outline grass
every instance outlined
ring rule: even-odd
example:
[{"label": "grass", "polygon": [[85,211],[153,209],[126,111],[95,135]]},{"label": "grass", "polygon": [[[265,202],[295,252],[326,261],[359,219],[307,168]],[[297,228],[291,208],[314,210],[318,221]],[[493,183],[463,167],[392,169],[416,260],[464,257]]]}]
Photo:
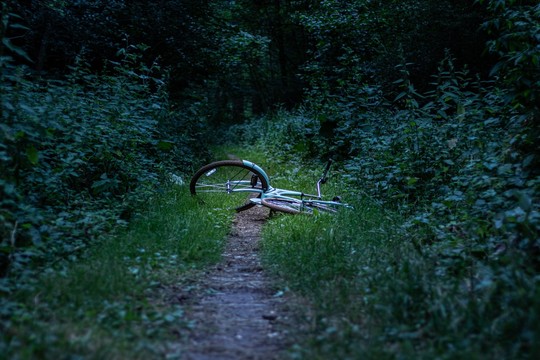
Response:
[{"label": "grass", "polygon": [[[366,332],[369,312],[378,306],[376,297],[380,296],[380,290],[384,283],[391,281],[394,275],[391,266],[413,250],[402,244],[396,244],[401,238],[396,230],[399,220],[384,212],[376,205],[364,200],[353,201],[356,210],[342,212],[335,216],[321,215],[308,217],[302,216],[279,216],[272,219],[264,230],[262,247],[264,262],[283,282],[282,286],[301,296],[309,305],[308,313],[299,308],[299,323],[298,343],[293,352],[297,358],[324,359],[372,356],[378,358],[379,353],[367,349],[371,340],[377,338],[372,326]],[[395,294],[386,294],[392,298]]]},{"label": "grass", "polygon": [[[457,255],[451,258],[442,256],[435,247],[420,246],[414,238],[424,238],[420,228],[407,228],[399,215],[345,189],[344,200],[355,205],[354,211],[341,212],[336,216],[276,216],[269,221],[263,232],[262,252],[264,265],[276,275],[280,286],[301,297],[297,312],[298,324],[294,333],[296,345],[291,349],[291,357],[301,359],[451,359],[534,358],[540,351],[536,321],[539,313],[538,288],[520,271],[502,274],[508,278],[497,282],[495,272],[500,269],[497,259],[477,261]],[[273,179],[287,187],[296,184],[306,188],[317,172],[306,171],[302,163],[287,168],[277,167]],[[496,300],[505,295],[515,304],[514,308],[502,309]],[[337,180],[324,189],[326,193],[333,194],[343,188]]]},{"label": "grass", "polygon": [[[419,245],[415,239],[424,237],[419,228],[405,228],[400,216],[359,195],[340,182],[340,169],[336,166],[322,192],[330,198],[339,194],[356,208],[333,216],[325,214],[306,216],[276,215],[264,227],[261,248],[264,266],[276,276],[277,285],[300,298],[295,316],[298,323],[291,333],[295,341],[290,356],[300,359],[446,359],[531,358],[540,353],[538,315],[540,311],[538,281],[520,271],[496,274],[500,269],[497,259],[472,260],[468,257],[441,255],[435,246]],[[11,313],[9,322],[1,324],[0,358],[113,358],[152,359],[175,354],[170,344],[183,336],[190,325],[185,319],[182,307],[171,298],[171,289],[193,286],[189,281],[199,269],[218,260],[234,214],[221,211],[221,203],[200,205],[188,193],[186,187],[176,187],[157,196],[126,230],[106,240],[77,260],[47,271],[37,280],[33,291],[22,291],[15,295],[11,306],[0,310],[2,314]],[[302,161],[281,162],[250,151],[221,148],[219,158],[225,158],[229,153],[255,162],[268,172],[273,186],[312,192],[325,164]],[[506,296],[515,306],[502,310],[497,299]]]},{"label": "grass", "polygon": [[169,189],[152,200],[145,211],[141,212],[126,230],[104,241],[75,262],[70,262],[55,269],[49,269],[36,281],[34,290],[15,293],[11,319],[1,327],[5,330],[0,342],[0,358],[63,358],[83,356],[87,358],[126,358],[137,359],[160,358],[169,351],[167,341],[177,339],[190,325],[184,321],[182,308],[171,299],[167,289],[182,283],[181,278],[188,280],[194,271],[219,260],[225,237],[229,229],[233,214],[198,205],[188,192],[185,186]]}]

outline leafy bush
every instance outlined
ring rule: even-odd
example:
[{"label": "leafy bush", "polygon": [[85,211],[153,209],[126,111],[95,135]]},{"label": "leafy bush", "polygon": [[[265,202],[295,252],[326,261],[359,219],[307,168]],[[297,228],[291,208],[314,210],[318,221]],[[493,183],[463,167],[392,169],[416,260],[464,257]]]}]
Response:
[{"label": "leafy bush", "polygon": [[225,135],[224,137],[229,145],[242,145],[248,147],[256,147],[263,149],[269,153],[268,157],[274,157],[285,158],[297,155],[306,156],[313,156],[319,153],[318,144],[315,139],[319,132],[320,124],[307,112],[300,109],[293,113],[281,110],[256,118],[244,123],[230,126],[224,131]]},{"label": "leafy bush", "polygon": [[[504,92],[489,84],[478,82],[464,71],[456,71],[450,57],[441,64],[439,74],[435,77],[434,90],[423,95],[417,94],[405,76],[402,82],[404,90],[395,100],[403,103],[402,109],[394,112],[376,113],[362,117],[361,123],[349,119],[343,121],[339,130],[347,140],[353,154],[357,154],[348,164],[355,182],[369,191],[370,195],[391,200],[414,213],[412,224],[433,224],[434,236],[471,237],[478,240],[483,250],[489,253],[506,239],[516,237],[514,245],[524,246],[536,253],[540,244],[535,243],[539,227],[537,202],[539,177],[528,168],[534,158],[534,154],[524,154],[513,144],[515,134],[521,132],[520,122],[515,120],[521,115],[504,104]],[[440,227],[442,218],[446,222],[446,236]]]},{"label": "leafy bush", "polygon": [[296,330],[291,333],[296,344],[293,350],[297,358],[349,358],[453,359],[458,358],[534,358],[539,338],[538,315],[539,300],[536,280],[525,271],[508,265],[509,256],[505,260],[493,258],[486,262],[463,253],[441,256],[428,248],[418,252],[413,242],[405,240],[420,235],[417,230],[405,229],[401,226],[404,218],[365,199],[355,202],[355,210],[334,217],[322,216],[307,219],[300,217],[274,217],[265,229],[262,249],[266,265],[284,280],[283,286],[302,296],[303,303]]},{"label": "leafy bush", "polygon": [[[513,133],[522,130],[511,121],[518,113],[506,106],[498,89],[489,84],[475,82],[463,71],[456,71],[449,58],[442,65],[433,91],[420,95],[404,77],[405,90],[397,101],[403,101],[403,108],[393,111],[389,108],[344,118],[338,124],[333,150],[343,158],[348,170],[346,177],[358,194],[368,195],[378,201],[357,200],[354,211],[333,217],[316,217],[307,222],[303,218],[281,217],[274,218],[265,230],[263,250],[267,265],[285,280],[285,286],[300,294],[310,305],[299,325],[300,333],[294,350],[299,358],[494,358],[533,358],[539,352],[538,247],[539,232],[538,189],[539,179],[526,170],[529,161],[512,145]],[[335,102],[335,113],[339,112],[339,102]]]},{"label": "leafy bush", "polygon": [[121,62],[111,64],[102,76],[89,73],[81,59],[67,79],[37,81],[27,68],[12,66],[8,59],[2,59],[2,107],[0,132],[0,195],[2,208],[0,215],[0,275],[16,274],[26,269],[29,258],[54,260],[58,257],[72,256],[106,231],[123,224],[138,205],[151,194],[167,175],[175,171],[190,172],[195,158],[194,151],[202,152],[200,121],[193,121],[194,114],[174,111],[169,103],[166,90],[166,75],[156,63],[149,67],[139,62],[139,54],[146,48],[131,46],[118,54],[122,56]]},{"label": "leafy bush", "polygon": [[490,52],[498,55],[500,60],[492,70],[492,74],[500,75],[503,81],[511,90],[507,95],[507,100],[517,105],[538,111],[540,77],[540,54],[538,33],[540,32],[540,5],[532,1],[517,2],[513,0],[494,1],[486,0],[478,0],[479,3],[486,3],[486,7],[492,12],[492,18],[485,22],[482,27],[495,37],[487,43]]},{"label": "leafy bush", "polygon": [[[366,224],[373,216],[360,203],[354,215],[339,217],[336,221],[317,219],[310,225],[301,220],[278,219],[267,232],[265,247],[269,262],[287,280],[287,284],[316,302],[310,329],[313,333],[308,349],[299,349],[305,357],[401,356],[419,358],[449,357],[527,357],[538,351],[538,291],[540,220],[539,175],[532,165],[537,155],[521,145],[522,136],[535,130],[522,125],[523,108],[507,104],[508,89],[492,82],[481,81],[464,69],[457,69],[449,54],[441,63],[430,90],[419,93],[410,80],[407,65],[400,67],[402,78],[395,84],[402,89],[392,103],[373,90],[369,102],[362,96],[356,102],[344,97],[324,98],[320,106],[286,114],[238,127],[249,144],[256,140],[262,149],[279,156],[285,148],[286,158],[311,157],[330,153],[343,162],[347,171],[345,177],[355,190],[400,214],[375,215],[374,224]],[[323,125],[329,118],[333,122],[331,137],[326,137]],[[384,239],[373,246],[371,242],[378,238],[377,220]]]}]

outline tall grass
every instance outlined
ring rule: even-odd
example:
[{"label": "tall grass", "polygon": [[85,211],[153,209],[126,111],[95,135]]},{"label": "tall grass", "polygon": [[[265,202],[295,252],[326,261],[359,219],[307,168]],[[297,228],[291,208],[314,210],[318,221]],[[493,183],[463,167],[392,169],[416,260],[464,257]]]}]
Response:
[{"label": "tall grass", "polygon": [[[317,216],[279,216],[272,219],[264,231],[263,251],[264,263],[283,280],[283,285],[302,297],[309,305],[309,311],[303,314],[301,308],[299,320],[305,322],[298,327],[303,330],[298,341],[303,345],[295,348],[301,358],[347,358],[347,356],[377,354],[367,350],[369,339],[377,339],[374,326],[365,327],[369,320],[370,310],[378,309],[377,296],[383,296],[381,290],[388,286],[388,281],[393,281],[395,271],[392,266],[411,253],[412,249],[400,242],[397,226],[399,221],[368,201],[358,199],[354,202],[355,210],[342,212],[336,216],[321,214]],[[389,288],[387,296],[394,297]]]},{"label": "tall grass", "polygon": [[160,358],[167,352],[168,340],[178,339],[178,334],[185,332],[188,325],[183,319],[183,311],[171,290],[185,285],[193,270],[219,260],[225,237],[229,229],[232,214],[199,205],[184,186],[170,189],[155,197],[126,230],[122,231],[93,248],[82,259],[61,265],[36,279],[35,290],[16,293],[11,320],[2,326],[3,332],[0,343],[0,353],[7,358],[62,358],[82,356],[93,358]]},{"label": "tall grass", "polygon": [[[490,272],[497,271],[497,266],[489,267],[481,262],[465,258],[460,263],[454,258],[446,258],[424,246],[420,247],[414,238],[422,238],[421,230],[402,226],[405,222],[400,215],[387,210],[369,200],[349,194],[344,199],[354,204],[355,210],[342,212],[335,216],[274,216],[264,229],[262,247],[264,263],[281,281],[281,286],[300,296],[307,307],[297,309],[299,322],[293,357],[307,359],[364,359],[399,358],[411,359],[498,358],[526,358],[539,353],[537,325],[533,323],[538,315],[538,289],[521,273],[511,274],[515,288],[508,296],[512,296],[515,307],[501,310],[496,300],[506,287],[491,280]],[[290,170],[274,177],[301,184],[306,181],[302,168],[295,172]],[[450,261],[456,265],[450,268],[444,263]]]}]

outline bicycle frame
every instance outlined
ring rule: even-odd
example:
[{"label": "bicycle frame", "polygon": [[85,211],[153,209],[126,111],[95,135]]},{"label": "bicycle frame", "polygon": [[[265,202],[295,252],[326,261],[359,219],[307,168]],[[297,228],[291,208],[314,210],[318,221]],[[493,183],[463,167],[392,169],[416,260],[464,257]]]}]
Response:
[{"label": "bicycle frame", "polygon": [[270,185],[270,178],[262,168],[251,162],[246,160],[242,160],[245,165],[258,171],[265,179],[268,185],[268,189],[264,190],[260,189],[235,189],[235,185],[249,185],[250,182],[245,180],[231,183],[232,182],[227,182],[227,192],[238,192],[257,193],[261,195],[255,198],[251,198],[250,201],[259,205],[260,205],[263,198],[274,198],[295,201],[302,201],[302,203],[321,204],[341,206],[346,207],[350,207],[349,205],[336,201],[328,201],[322,200],[321,190],[320,185],[325,183],[327,179],[327,175],[332,161],[329,161],[325,169],[322,177],[316,182],[317,195],[304,193],[297,191],[284,189],[274,188]]}]

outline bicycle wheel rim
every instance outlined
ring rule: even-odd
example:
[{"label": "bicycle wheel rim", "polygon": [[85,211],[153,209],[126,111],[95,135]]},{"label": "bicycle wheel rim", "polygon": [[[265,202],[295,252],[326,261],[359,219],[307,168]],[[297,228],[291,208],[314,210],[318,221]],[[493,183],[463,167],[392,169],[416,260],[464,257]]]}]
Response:
[{"label": "bicycle wheel rim", "polygon": [[305,205],[309,207],[313,210],[315,210],[326,213],[331,213],[333,214],[338,212],[338,206],[330,204],[313,202],[313,203],[310,202]]},{"label": "bicycle wheel rim", "polygon": [[287,199],[275,198],[270,197],[262,199],[262,204],[274,210],[291,214],[314,214],[315,212],[330,213],[334,214],[338,212],[338,207],[330,203],[323,203],[308,201],[304,201],[291,199]]},{"label": "bicycle wheel rim", "polygon": [[303,213],[310,214],[309,208],[305,210],[301,200],[294,200],[275,198],[264,198],[260,201],[264,206],[268,207],[273,210],[291,214],[298,214]]},{"label": "bicycle wheel rim", "polygon": [[248,199],[260,196],[261,192],[268,189],[268,184],[265,178],[260,172],[253,168],[245,165],[241,160],[226,160],[212,163],[205,166],[198,170],[192,178],[190,184],[190,191],[192,195],[196,195],[201,202],[217,208],[234,209],[238,211],[246,210],[254,206]]}]

